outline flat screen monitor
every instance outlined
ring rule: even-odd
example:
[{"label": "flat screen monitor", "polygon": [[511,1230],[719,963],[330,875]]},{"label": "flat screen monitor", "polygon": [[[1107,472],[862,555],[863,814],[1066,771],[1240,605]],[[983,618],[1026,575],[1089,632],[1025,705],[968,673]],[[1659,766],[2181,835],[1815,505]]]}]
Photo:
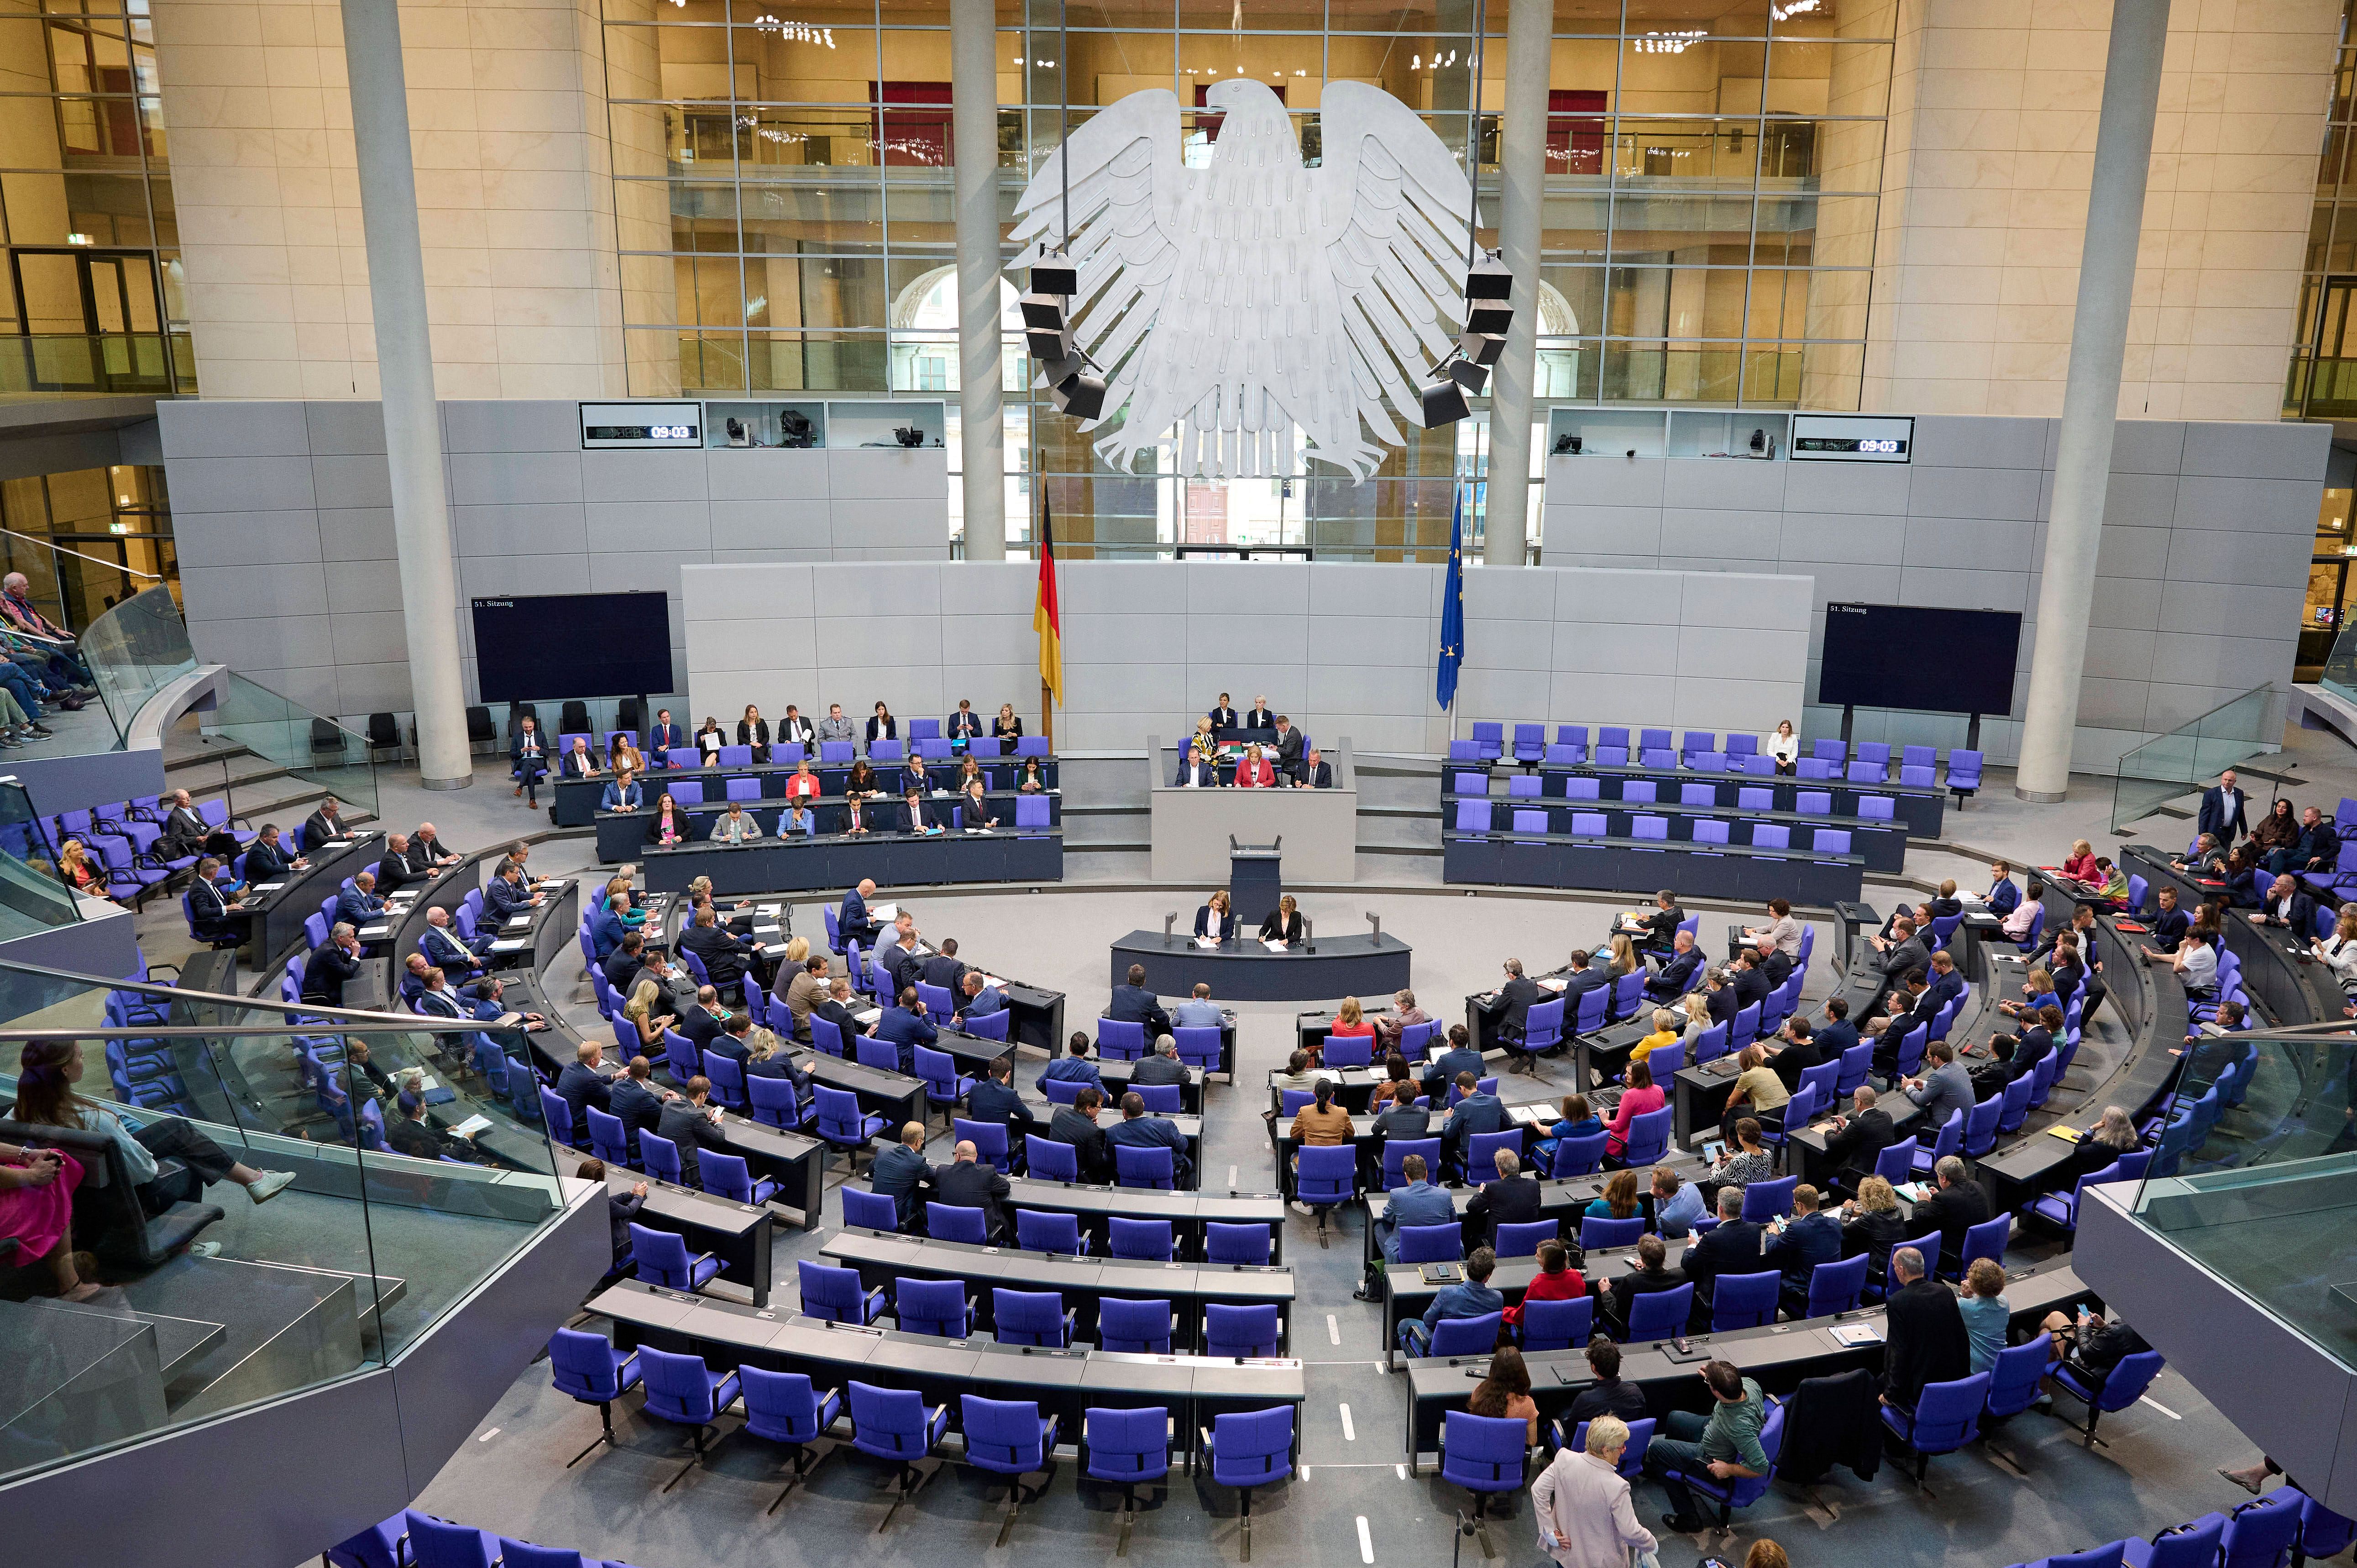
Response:
[{"label": "flat screen monitor", "polygon": [[2017,612],[1836,602],[1827,605],[1818,701],[1819,704],[2002,715],[2010,714],[2022,617]]},{"label": "flat screen monitor", "polygon": [[481,701],[486,703],[672,693],[674,690],[666,595],[658,591],[473,598],[471,607]]}]

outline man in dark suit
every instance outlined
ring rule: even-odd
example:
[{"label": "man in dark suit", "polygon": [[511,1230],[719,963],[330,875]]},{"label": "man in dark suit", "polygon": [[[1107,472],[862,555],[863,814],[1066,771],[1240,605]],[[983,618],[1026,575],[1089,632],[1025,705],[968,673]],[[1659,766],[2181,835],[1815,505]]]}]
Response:
[{"label": "man in dark suit", "polygon": [[245,874],[248,884],[257,884],[281,878],[291,871],[307,867],[307,861],[293,855],[282,842],[280,831],[274,823],[264,823],[253,843],[247,846]]},{"label": "man in dark suit", "polygon": [[1853,1112],[1836,1119],[1836,1130],[1826,1136],[1825,1163],[1836,1172],[1846,1170],[1871,1175],[1878,1155],[1898,1139],[1890,1115],[1878,1107],[1876,1090],[1863,1083],[1853,1092]]},{"label": "man in dark suit", "polygon": [[1701,967],[1702,954],[1695,945],[1692,933],[1678,930],[1674,935],[1671,950],[1653,977],[1645,983],[1644,992],[1649,1000],[1660,1003],[1674,1001],[1692,988],[1695,972]]},{"label": "man in dark suit", "polygon": [[[2251,917],[2254,924],[2276,926],[2290,930],[2302,941],[2312,940],[2317,907],[2315,899],[2302,889],[2296,876],[2287,873],[2276,876],[2259,910]],[[252,854],[249,850],[249,879],[252,875]]]},{"label": "man in dark suit", "polygon": [[1637,1295],[1674,1290],[1688,1282],[1684,1269],[1666,1266],[1666,1248],[1662,1237],[1649,1233],[1640,1238],[1636,1252],[1637,1267],[1611,1281],[1609,1311],[1615,1325],[1625,1335],[1631,1303]]},{"label": "man in dark suit", "polygon": [[961,699],[956,710],[944,720],[942,730],[944,737],[953,741],[961,738],[970,740],[980,737],[985,732],[983,724],[978,715],[974,713],[970,700]]},{"label": "man in dark suit", "polygon": [[332,797],[326,797],[303,823],[303,841],[315,854],[327,843],[347,840],[352,835],[340,820],[339,802]]},{"label": "man in dark suit", "polygon": [[994,1168],[979,1163],[977,1146],[968,1140],[954,1144],[952,1165],[932,1168],[933,1200],[948,1207],[978,1208],[983,1214],[986,1242],[996,1245],[1003,1241],[1005,1230],[1004,1207],[1012,1191],[1006,1176]]},{"label": "man in dark suit", "polygon": [[[1534,1058],[1518,1049],[1526,1031],[1529,1007],[1545,998],[1543,989],[1524,973],[1521,960],[1511,958],[1504,962],[1505,980],[1491,1000],[1482,1004],[1484,1013],[1497,1013],[1496,1036],[1514,1055],[1515,1066],[1535,1069]],[[1566,1022],[1576,1008],[1576,994],[1570,987],[1579,980],[1577,973],[1568,980],[1565,990]],[[1585,963],[1585,952],[1576,951],[1571,955],[1574,964]]]},{"label": "man in dark suit", "polygon": [[1178,787],[1217,788],[1220,784],[1219,768],[1210,757],[1190,747],[1181,758],[1174,782]]},{"label": "man in dark suit", "polygon": [[871,1187],[876,1193],[894,1199],[902,1229],[906,1231],[922,1212],[919,1203],[920,1191],[932,1184],[935,1172],[924,1157],[925,1128],[921,1123],[911,1122],[899,1128],[899,1142],[877,1153],[871,1171]]},{"label": "man in dark suit", "polygon": [[1445,1107],[1448,1086],[1460,1075],[1470,1072],[1478,1079],[1484,1065],[1480,1052],[1472,1048],[1464,1025],[1455,1025],[1448,1031],[1449,1048],[1434,1057],[1422,1079],[1423,1090],[1434,1107]]},{"label": "man in dark suit", "polygon": [[2011,913],[2018,905],[2021,896],[2019,887],[2011,880],[2009,863],[1999,860],[1991,865],[1991,886],[1985,897],[1987,911],[2001,919]]},{"label": "man in dark suit", "polygon": [[[527,716],[522,722],[511,743],[511,775],[517,781],[512,795],[527,797],[529,805],[537,806],[537,788],[546,775],[551,762],[545,740],[538,731],[534,718]],[[307,843],[316,841],[307,829]]]},{"label": "man in dark suit", "polygon": [[458,863],[464,856],[448,850],[438,837],[438,830],[429,822],[421,823],[416,831],[409,836],[411,859],[429,870],[437,870]]},{"label": "man in dark suit", "polygon": [[1471,1140],[1477,1134],[1505,1131],[1508,1118],[1501,1102],[1495,1095],[1480,1090],[1473,1072],[1459,1072],[1453,1081],[1463,1096],[1450,1112],[1441,1132],[1444,1156],[1462,1173]]},{"label": "man in dark suit", "polygon": [[339,921],[331,928],[329,940],[312,951],[304,966],[302,1000],[327,1006],[342,1006],[344,986],[358,974],[362,949],[350,924]]},{"label": "man in dark suit", "polygon": [[651,1084],[651,1064],[645,1056],[634,1057],[621,1074],[618,1074],[610,1088],[610,1112],[625,1123],[626,1134],[634,1138],[636,1131],[658,1131],[662,1109],[666,1101],[673,1097],[673,1091]]},{"label": "man in dark suit", "polygon": [[856,940],[866,947],[872,946],[881,928],[869,915],[866,900],[876,893],[876,885],[872,879],[865,879],[845,895],[838,912],[838,932],[845,941]]},{"label": "man in dark suit", "polygon": [[1685,1277],[1696,1286],[1691,1320],[1699,1329],[1707,1327],[1717,1276],[1757,1273],[1762,1270],[1763,1230],[1760,1224],[1741,1219],[1745,1189],[1727,1185],[1718,1189],[1717,1205],[1720,1224],[1687,1246],[1682,1263]]},{"label": "man in dark suit", "polygon": [[838,1030],[846,1054],[852,1049],[851,1042],[863,1032],[851,1004],[853,992],[849,979],[836,976],[830,983],[830,995],[812,1008],[810,1017],[826,1020]]},{"label": "man in dark suit", "polygon": [[1899,1247],[1891,1254],[1890,1273],[1900,1284],[1886,1303],[1886,1372],[1881,1396],[1882,1402],[1911,1411],[1928,1384],[1962,1379],[1970,1374],[1970,1342],[1955,1296],[1948,1287],[1925,1277],[1926,1262],[1912,1247]]},{"label": "man in dark suit", "polygon": [[936,954],[920,961],[919,977],[927,983],[946,991],[954,998],[961,991],[964,975],[969,972],[957,957],[959,947],[954,938],[944,940]]},{"label": "man in dark suit", "polygon": [[1705,999],[1707,1015],[1713,1025],[1730,1024],[1738,1008],[1734,990],[1728,983],[1727,972],[1722,965],[1706,970],[1705,981]]},{"label": "man in dark suit", "polygon": [[1217,706],[1210,711],[1209,716],[1215,730],[1233,729],[1238,726],[1238,715],[1232,706],[1229,693],[1222,693]]},{"label": "man in dark suit", "polygon": [[1828,999],[1824,1005],[1827,1022],[1816,1031],[1815,1038],[1825,1059],[1838,1060],[1844,1053],[1860,1042],[1859,1031],[1848,1018],[1849,1005],[1846,999],[1836,996]]},{"label": "man in dark suit", "polygon": [[1156,993],[1145,987],[1146,972],[1142,964],[1132,964],[1128,970],[1126,983],[1114,987],[1104,1016],[1116,1021],[1143,1023],[1148,1038],[1169,1031],[1171,1026]]},{"label": "man in dark suit", "polygon": [[511,865],[487,885],[485,890],[485,907],[496,923],[501,925],[517,915],[525,913],[543,903],[545,896],[531,892],[524,881],[522,868],[519,865]]},{"label": "man in dark suit", "polygon": [[798,705],[789,703],[776,728],[775,738],[780,745],[799,744],[804,747],[806,755],[814,755],[817,743],[814,728],[810,720],[800,714]]},{"label": "man in dark suit", "polygon": [[2203,792],[2197,820],[2197,834],[2209,833],[2216,838],[2221,847],[2231,848],[2234,836],[2250,832],[2246,813],[2247,797],[2237,786],[2237,775],[2232,768],[2222,772],[2218,784]]},{"label": "man in dark suit", "polygon": [[948,808],[931,806],[927,800],[917,775],[912,772],[904,791],[899,831],[918,834],[929,834],[945,832],[948,821]]},{"label": "man in dark suit", "polygon": [[620,942],[601,966],[609,987],[626,1002],[645,961],[643,932],[639,929],[625,932]]},{"label": "man in dark suit", "polygon": [[[1992,1219],[1986,1187],[1968,1176],[1964,1161],[1953,1154],[1939,1160],[1933,1169],[1938,1189],[1914,1207],[1910,1230],[1916,1235],[1927,1234],[1934,1226],[1941,1231],[1943,1254],[1960,1257],[1964,1233],[1973,1226]],[[1927,1260],[1927,1269],[1938,1261]]]},{"label": "man in dark suit", "polygon": [[1931,955],[1927,983],[1934,1006],[1945,1006],[1963,994],[1965,989],[1965,981],[1956,967],[1952,952],[1944,948]]},{"label": "man in dark suit", "polygon": [[[1542,1192],[1539,1181],[1523,1175],[1521,1158],[1511,1150],[1501,1149],[1494,1157],[1495,1179],[1485,1182],[1468,1204],[1466,1219],[1480,1244],[1495,1244],[1498,1226],[1534,1222],[1542,1218]],[[1480,1173],[1469,1172],[1468,1180]]]},{"label": "man in dark suit", "polygon": [[555,1092],[569,1107],[576,1133],[585,1137],[587,1130],[587,1109],[592,1106],[610,1113],[613,1090],[602,1068],[602,1043],[592,1039],[583,1041],[576,1048],[576,1059],[565,1067],[555,1086]]},{"label": "man in dark suit", "polygon": [[1817,1265],[1840,1259],[1843,1247],[1842,1226],[1835,1218],[1819,1211],[1820,1194],[1814,1187],[1804,1183],[1796,1186],[1792,1194],[1793,1214],[1768,1242],[1761,1261],[1782,1274],[1779,1303],[1795,1320],[1805,1316],[1813,1272]]},{"label": "man in dark suit", "polygon": [[685,746],[685,736],[683,728],[673,721],[671,710],[665,709],[659,711],[656,723],[650,732],[648,743],[651,752]]},{"label": "man in dark suit", "polygon": [[404,886],[429,881],[434,874],[412,858],[407,834],[394,833],[388,836],[385,854],[374,867],[380,892],[388,897]]},{"label": "man in dark suit", "polygon": [[700,1169],[696,1153],[699,1148],[724,1149],[726,1140],[717,1123],[718,1109],[708,1105],[710,1082],[700,1074],[688,1079],[683,1097],[675,1097],[663,1103],[655,1133],[677,1145],[683,1186],[700,1188]]},{"label": "man in dark suit", "polygon": [[1039,1125],[1035,1116],[1012,1085],[1013,1057],[1000,1056],[990,1062],[986,1077],[969,1092],[965,1115],[971,1121],[996,1122],[1007,1128],[1011,1147],[1020,1149],[1022,1137]]},{"label": "man in dark suit", "polygon": [[679,939],[682,950],[694,954],[703,964],[711,983],[723,988],[741,982],[765,949],[762,943],[718,928],[716,912],[709,906],[697,910],[693,926]]},{"label": "man in dark suit", "polygon": [[1188,1155],[1187,1140],[1169,1118],[1146,1113],[1143,1098],[1133,1090],[1122,1096],[1122,1120],[1103,1132],[1110,1161],[1112,1146],[1162,1147],[1171,1150],[1175,1184],[1178,1190],[1191,1190],[1195,1185],[1194,1167]]},{"label": "man in dark suit", "polygon": [[243,908],[243,899],[228,897],[215,881],[222,863],[209,854],[200,859],[188,886],[190,922],[199,938],[210,940],[242,939],[246,935],[243,923],[231,918],[232,912]]},{"label": "man in dark suit", "polygon": [[1736,1006],[1738,1011],[1744,1007],[1764,1001],[1774,987],[1753,950],[1746,949],[1739,952],[1730,967],[1730,983],[1736,994]]},{"label": "man in dark suit", "polygon": [[1304,757],[1304,738],[1301,732],[1292,727],[1288,715],[1278,714],[1275,721],[1275,765],[1278,772],[1291,781],[1300,778]]},{"label": "man in dark suit", "polygon": [[1901,916],[1894,921],[1891,938],[1875,937],[1867,939],[1876,950],[1876,955],[1868,961],[1875,972],[1889,980],[1905,975],[1912,970],[1928,966],[1928,947],[1917,935],[1915,922],[1911,917]]},{"label": "man in dark suit", "polygon": [[1133,1066],[1130,1081],[1135,1085],[1164,1085],[1187,1083],[1190,1076],[1188,1069],[1178,1057],[1174,1037],[1168,1034],[1156,1036],[1153,1051]]},{"label": "man in dark suit", "polygon": [[1104,1131],[1098,1126],[1098,1117],[1104,1100],[1101,1090],[1084,1085],[1079,1091],[1074,1104],[1057,1106],[1046,1135],[1053,1140],[1075,1146],[1080,1179],[1084,1182],[1106,1182],[1112,1180],[1112,1164]]},{"label": "man in dark suit", "polygon": [[436,908],[428,910],[426,929],[420,938],[420,950],[430,962],[443,968],[456,979],[462,981],[479,974],[485,969],[485,963],[462,942],[446,908]]},{"label": "man in dark suit", "polygon": [[887,1007],[870,1032],[872,1036],[896,1045],[902,1073],[913,1072],[915,1047],[921,1045],[931,1047],[938,1038],[938,1028],[927,1015],[927,1010],[911,985],[901,990],[897,1004]]},{"label": "man in dark suit", "polygon": [[219,854],[220,850],[208,847],[215,831],[193,805],[189,790],[180,789],[173,792],[173,802],[165,818],[157,849],[167,859],[202,852]]},{"label": "man in dark suit", "polygon": [[675,1031],[692,1042],[699,1052],[708,1048],[716,1048],[716,1043],[723,1032],[724,1012],[718,1002],[716,988],[707,985],[698,989],[695,1001],[682,1013]]},{"label": "man in dark suit", "polygon": [[1296,776],[1296,787],[1324,789],[1333,788],[1331,766],[1321,758],[1321,753],[1312,746],[1306,753],[1300,770]]}]

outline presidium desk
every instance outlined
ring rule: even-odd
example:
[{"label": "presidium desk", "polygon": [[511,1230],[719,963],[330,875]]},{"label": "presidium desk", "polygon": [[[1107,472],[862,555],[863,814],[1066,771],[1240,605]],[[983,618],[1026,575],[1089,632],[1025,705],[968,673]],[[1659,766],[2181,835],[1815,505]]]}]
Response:
[{"label": "presidium desk", "polygon": [[1372,932],[1318,938],[1278,953],[1253,936],[1203,948],[1183,930],[1169,935],[1137,929],[1112,944],[1109,971],[1112,984],[1125,983],[1133,963],[1146,968],[1146,987],[1174,1001],[1187,999],[1197,983],[1207,983],[1216,1001],[1316,1001],[1351,996],[1385,996],[1409,986],[1412,948],[1398,938]]},{"label": "presidium desk", "polygon": [[1198,884],[1206,890],[1227,887],[1230,878],[1229,841],[1263,846],[1282,839],[1286,875],[1303,882],[1346,884],[1355,880],[1358,799],[1349,739],[1320,752],[1335,780],[1332,789],[1203,789],[1177,787],[1178,755],[1165,751],[1157,736],[1147,737],[1145,765],[1149,773],[1152,877],[1158,882]]}]

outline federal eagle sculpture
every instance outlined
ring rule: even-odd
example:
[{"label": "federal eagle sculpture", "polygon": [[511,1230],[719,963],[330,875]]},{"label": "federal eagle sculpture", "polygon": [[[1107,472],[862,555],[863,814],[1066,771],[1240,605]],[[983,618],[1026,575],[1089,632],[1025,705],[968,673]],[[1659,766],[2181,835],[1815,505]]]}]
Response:
[{"label": "federal eagle sculpture", "polygon": [[1038,172],[1017,203],[1017,244],[1061,246],[1079,273],[1073,338],[1106,371],[1108,394],[1090,430],[1119,418],[1096,447],[1117,470],[1184,422],[1178,472],[1212,479],[1286,473],[1293,424],[1309,440],[1308,456],[1368,478],[1402,435],[1391,413],[1421,425],[1419,382],[1453,349],[1460,328],[1472,199],[1459,161],[1415,113],[1382,90],[1348,81],[1327,84],[1318,107],[1322,166],[1306,167],[1285,105],[1265,83],[1240,77],[1210,87],[1205,107],[1222,115],[1207,167],[1185,166],[1178,97],[1162,88],[1132,93],[1079,124]]}]

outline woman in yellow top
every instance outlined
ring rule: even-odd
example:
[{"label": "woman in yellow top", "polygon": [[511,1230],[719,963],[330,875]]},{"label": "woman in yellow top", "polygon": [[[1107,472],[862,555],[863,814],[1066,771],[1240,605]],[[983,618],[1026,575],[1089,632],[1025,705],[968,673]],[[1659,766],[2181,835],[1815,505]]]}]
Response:
[{"label": "woman in yellow top", "polygon": [[1332,1102],[1336,1086],[1331,1079],[1322,1079],[1313,1087],[1314,1103],[1301,1107],[1292,1124],[1290,1135],[1298,1146],[1330,1146],[1351,1143],[1353,1129],[1351,1115]]},{"label": "woman in yellow top", "polygon": [[1762,1119],[1767,1112],[1780,1112],[1791,1096],[1773,1069],[1767,1066],[1765,1050],[1757,1043],[1745,1047],[1738,1059],[1741,1069],[1730,1091],[1721,1125],[1722,1136],[1730,1148],[1736,1144],[1736,1123],[1746,1119]]},{"label": "woman in yellow top", "polygon": [[1610,938],[1609,944],[1611,970],[1617,978],[1637,972],[1639,964],[1631,938],[1625,934],[1615,934]]},{"label": "woman in yellow top", "polygon": [[1655,1009],[1652,1015],[1652,1032],[1640,1040],[1631,1050],[1631,1061],[1643,1061],[1654,1048],[1675,1044],[1681,1037],[1680,1015],[1670,1009]]}]

